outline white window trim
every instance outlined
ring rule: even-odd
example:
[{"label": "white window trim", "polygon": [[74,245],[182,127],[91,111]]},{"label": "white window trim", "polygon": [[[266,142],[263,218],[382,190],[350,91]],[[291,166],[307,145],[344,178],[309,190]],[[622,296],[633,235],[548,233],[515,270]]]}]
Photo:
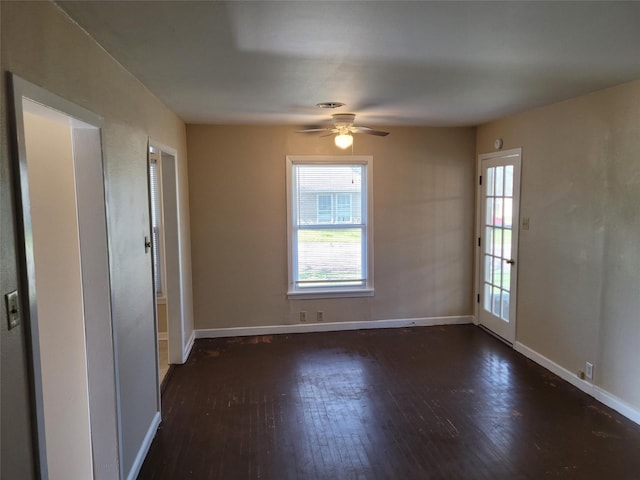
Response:
[{"label": "white window trim", "polygon": [[[373,263],[374,253],[373,246],[373,156],[328,156],[303,155],[299,156],[286,156],[286,163],[287,227],[288,273],[288,284],[287,299],[294,299],[367,297],[374,296],[375,291],[373,281],[374,276]],[[366,285],[355,287],[332,287],[296,289],[294,283],[294,272],[297,260],[294,250],[293,240],[294,224],[292,200],[293,196],[293,165],[298,164],[311,164],[309,163],[335,165],[360,164],[366,166],[366,184],[367,202],[361,206],[366,236],[366,250],[363,262],[367,272]]]}]

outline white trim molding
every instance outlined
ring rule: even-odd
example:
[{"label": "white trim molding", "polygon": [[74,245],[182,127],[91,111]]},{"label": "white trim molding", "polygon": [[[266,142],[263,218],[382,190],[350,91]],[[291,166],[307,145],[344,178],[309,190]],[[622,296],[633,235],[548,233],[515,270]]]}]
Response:
[{"label": "white trim molding", "polygon": [[558,376],[592,397],[626,417],[640,426],[640,410],[631,405],[607,391],[585,380],[579,378],[577,375],[523,344],[517,341],[514,345],[514,349],[525,356]]},{"label": "white trim molding", "polygon": [[214,338],[242,336],[282,334],[312,332],[322,332],[343,331],[367,329],[399,328],[421,326],[453,325],[460,324],[471,324],[473,318],[470,314],[463,316],[430,317],[403,319],[397,319],[362,321],[317,323],[244,327],[215,328],[211,329],[195,329],[195,338]]},{"label": "white trim molding", "polygon": [[140,448],[127,477],[127,480],[135,480],[137,477],[156,433],[157,429],[161,422],[161,414],[158,410],[154,416],[147,432],[144,438]]},{"label": "white trim molding", "polygon": [[622,399],[599,387],[594,385],[593,388],[593,394],[594,398],[631,420],[640,426],[640,410],[630,405]]},{"label": "white trim molding", "polygon": [[183,350],[183,353],[182,364],[186,363],[193,347],[195,339],[196,339],[197,332],[195,329],[191,334]]}]

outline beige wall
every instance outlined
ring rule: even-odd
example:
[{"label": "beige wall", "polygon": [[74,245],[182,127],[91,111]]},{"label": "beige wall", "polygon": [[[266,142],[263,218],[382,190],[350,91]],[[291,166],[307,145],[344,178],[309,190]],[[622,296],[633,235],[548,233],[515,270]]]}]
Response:
[{"label": "beige wall", "polygon": [[[183,263],[186,286],[184,293],[187,337],[192,331],[190,277],[188,191],[186,161],[186,140],[184,123],[152,95],[140,82],[127,72],[51,2],[0,2],[1,13],[2,131],[0,148],[1,196],[2,274],[0,285],[2,294],[17,288],[16,247],[14,240],[13,203],[10,190],[8,134],[5,123],[7,98],[4,71],[11,71],[48,90],[104,117],[103,148],[106,174],[113,319],[117,344],[122,422],[123,471],[128,474],[157,409],[155,344],[150,256],[144,253],[144,236],[149,234],[146,161],[147,137],[177,149],[178,154],[181,198],[181,243],[184,247]],[[1,478],[33,478],[30,440],[24,327],[6,331],[6,321],[1,321],[2,389],[2,449]],[[5,319],[4,302],[0,302],[2,318]]]},{"label": "beige wall", "polygon": [[635,407],[640,409],[640,330],[638,326],[640,271],[640,124],[640,81],[631,83],[511,117],[478,128],[477,153],[491,152],[494,138],[504,138],[504,148],[523,147],[521,218],[530,217],[530,230],[520,233],[517,340],[572,372],[584,369],[585,361],[595,362],[595,384]]},{"label": "beige wall", "polygon": [[324,322],[333,322],[468,315],[472,314],[472,280],[475,128],[390,128],[391,134],[384,138],[360,135],[355,138],[355,154],[372,154],[374,158],[374,297],[325,300],[287,300],[287,265],[285,159],[286,154],[346,154],[333,145],[332,139],[295,134],[292,126],[221,126],[187,125],[189,157],[195,324],[198,329],[225,327],[299,324],[299,310],[307,310],[310,323],[318,310],[324,310]]}]

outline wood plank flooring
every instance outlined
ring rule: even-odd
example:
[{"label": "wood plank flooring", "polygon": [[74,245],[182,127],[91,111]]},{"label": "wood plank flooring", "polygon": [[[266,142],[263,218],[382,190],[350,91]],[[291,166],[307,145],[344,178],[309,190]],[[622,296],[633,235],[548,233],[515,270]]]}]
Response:
[{"label": "wood plank flooring", "polygon": [[188,363],[174,368],[163,395],[163,419],[138,478],[167,480],[200,479],[327,479],[514,480],[521,479],[640,480],[640,427],[596,401],[472,325],[452,326],[197,340]]}]

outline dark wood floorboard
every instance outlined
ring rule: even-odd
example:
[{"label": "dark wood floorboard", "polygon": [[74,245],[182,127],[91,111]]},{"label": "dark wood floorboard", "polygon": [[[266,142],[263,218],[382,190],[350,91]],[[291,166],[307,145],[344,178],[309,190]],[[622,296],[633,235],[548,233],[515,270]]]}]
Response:
[{"label": "dark wood floorboard", "polygon": [[470,479],[519,479],[640,480],[640,427],[509,348],[475,326],[450,326],[197,340],[187,364],[175,367],[163,393],[163,420],[138,478],[143,480],[204,479],[364,479],[441,480]]}]

